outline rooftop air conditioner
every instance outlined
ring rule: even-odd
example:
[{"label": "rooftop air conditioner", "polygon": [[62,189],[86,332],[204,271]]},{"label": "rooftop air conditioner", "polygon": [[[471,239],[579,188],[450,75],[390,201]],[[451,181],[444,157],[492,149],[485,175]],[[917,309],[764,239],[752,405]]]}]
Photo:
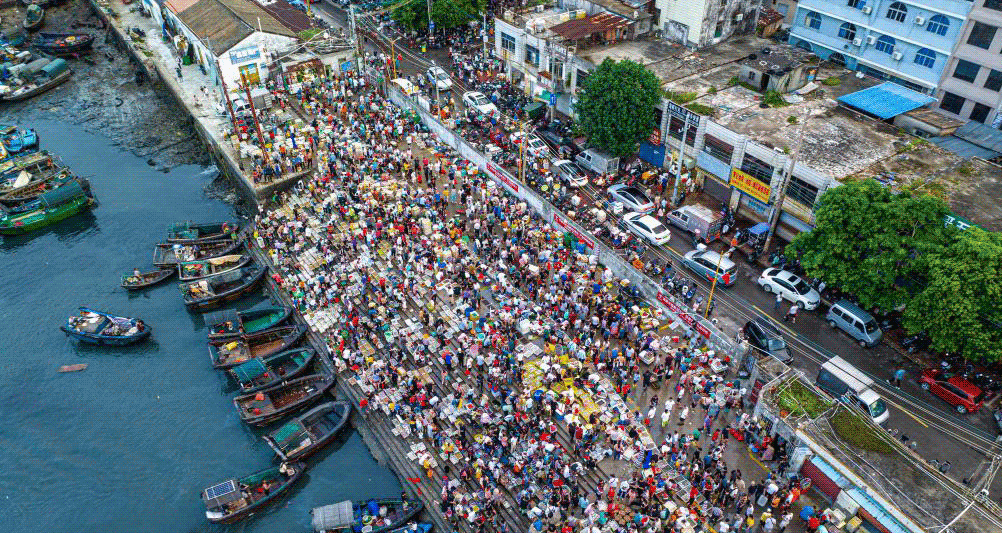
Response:
[{"label": "rooftop air conditioner", "polygon": [[861,11],[865,14],[867,14],[867,15],[871,13],[872,9],[870,6],[864,6]]},{"label": "rooftop air conditioner", "polygon": [[903,53],[896,51],[895,50],[892,54],[892,59],[896,61],[900,61],[903,57]]},{"label": "rooftop air conditioner", "polygon": [[742,13],[736,13],[734,16],[734,20],[737,22],[742,21],[744,16],[744,14]]},{"label": "rooftop air conditioner", "polygon": [[537,13],[541,13],[545,11],[545,4],[541,4],[536,6],[535,5],[534,11]]},{"label": "rooftop air conditioner", "polygon": [[862,39],[860,38],[856,38],[852,40],[852,45],[858,47],[862,45]]},{"label": "rooftop air conditioner", "polygon": [[867,35],[866,40],[867,44],[871,45],[875,44],[877,40],[877,36],[875,35]]},{"label": "rooftop air conditioner", "polygon": [[921,25],[925,24],[925,17],[924,17],[920,15],[914,18],[914,23],[917,25]]}]

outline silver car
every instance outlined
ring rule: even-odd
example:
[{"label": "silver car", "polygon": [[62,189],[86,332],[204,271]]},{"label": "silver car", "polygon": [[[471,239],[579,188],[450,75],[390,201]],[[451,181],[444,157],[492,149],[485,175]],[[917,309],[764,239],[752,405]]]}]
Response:
[{"label": "silver car", "polygon": [[625,208],[634,211],[642,213],[649,213],[655,209],[655,205],[651,199],[642,191],[636,187],[623,184],[619,184],[611,186],[607,189],[609,200],[621,202]]}]

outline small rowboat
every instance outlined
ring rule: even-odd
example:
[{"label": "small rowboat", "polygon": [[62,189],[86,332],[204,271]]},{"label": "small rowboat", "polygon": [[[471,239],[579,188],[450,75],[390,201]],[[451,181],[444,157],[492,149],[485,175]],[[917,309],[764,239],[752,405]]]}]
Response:
[{"label": "small rowboat", "polygon": [[86,33],[40,33],[33,43],[35,47],[44,52],[54,56],[65,56],[90,49],[94,41],[94,36]]},{"label": "small rowboat", "polygon": [[179,287],[185,300],[185,304],[189,311],[202,312],[216,308],[225,302],[238,300],[253,291],[261,281],[267,269],[253,263],[246,267],[210,278],[180,284]]},{"label": "small rowboat", "polygon": [[160,269],[160,270],[142,273],[137,276],[135,274],[131,275],[122,276],[121,286],[129,290],[138,290],[153,286],[170,278],[176,271],[169,269]]},{"label": "small rowboat", "polygon": [[387,533],[398,530],[405,525],[415,516],[423,510],[423,504],[418,501],[403,500],[391,498],[387,499],[372,499],[364,503],[356,503],[345,501],[316,508],[311,510],[313,528],[319,533],[346,533],[365,530],[370,533]]},{"label": "small rowboat", "polygon": [[317,375],[309,375],[284,382],[268,389],[249,394],[238,396],[232,401],[241,419],[249,425],[262,426],[279,419],[287,414],[309,406],[316,402],[329,390],[336,384],[335,376]]},{"label": "small rowboat", "polygon": [[213,367],[219,369],[228,369],[247,362],[254,358],[269,356],[285,350],[297,343],[307,330],[306,326],[280,326],[268,330],[229,339],[210,340],[208,349]]},{"label": "small rowboat", "polygon": [[239,224],[232,222],[209,223],[199,224],[188,222],[175,224],[168,228],[168,242],[177,243],[188,244],[213,240],[229,237],[233,234],[237,233],[239,229]]},{"label": "small rowboat", "polygon": [[39,29],[44,21],[46,11],[40,6],[36,4],[32,4],[27,7],[24,20],[22,24],[23,28],[29,31],[33,31]]},{"label": "small rowboat", "polygon": [[182,281],[191,281],[216,276],[223,273],[235,270],[247,265],[251,259],[250,255],[237,254],[202,260],[186,262],[182,262],[178,264],[179,279]]},{"label": "small rowboat", "polygon": [[233,310],[223,310],[206,315],[205,322],[209,329],[208,336],[209,340],[233,337],[257,332],[277,326],[289,318],[291,314],[291,308],[281,307],[268,307],[260,309],[240,312]]},{"label": "small rowboat", "polygon": [[315,353],[311,348],[300,348],[281,352],[264,358],[258,357],[232,368],[228,372],[239,385],[244,393],[255,392],[276,385],[282,381],[297,377],[311,368]]},{"label": "small rowboat", "polygon": [[67,335],[89,344],[121,346],[132,344],[148,338],[152,332],[152,328],[139,319],[120,317],[80,306],[78,314],[68,318],[66,324],[60,327]]},{"label": "small rowboat", "polygon": [[201,260],[230,255],[242,246],[242,242],[228,238],[191,244],[169,243],[158,243],[154,253],[153,264],[159,268],[173,268],[180,262]]},{"label": "small rowboat", "polygon": [[206,505],[206,516],[209,521],[215,523],[232,523],[251,516],[254,512],[275,500],[289,489],[300,477],[306,468],[302,463],[283,463],[279,466],[269,468],[239,479],[231,479],[204,489],[201,496]]},{"label": "small rowboat", "polygon": [[263,438],[276,453],[281,461],[304,460],[321,449],[334,439],[345,427],[349,419],[352,407],[349,402],[340,400],[320,405],[299,416]]}]

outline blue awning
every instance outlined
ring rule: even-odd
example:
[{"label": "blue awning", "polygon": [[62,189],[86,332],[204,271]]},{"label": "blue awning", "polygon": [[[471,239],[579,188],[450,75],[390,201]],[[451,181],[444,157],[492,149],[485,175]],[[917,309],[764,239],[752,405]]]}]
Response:
[{"label": "blue awning", "polygon": [[837,99],[840,103],[878,117],[882,119],[888,119],[929,104],[936,101],[934,97],[912,90],[892,82],[886,82],[876,86],[842,96]]},{"label": "blue awning", "polygon": [[876,500],[857,487],[852,487],[844,491],[884,528],[891,533],[915,533],[923,531],[914,523],[906,524],[896,518]]}]

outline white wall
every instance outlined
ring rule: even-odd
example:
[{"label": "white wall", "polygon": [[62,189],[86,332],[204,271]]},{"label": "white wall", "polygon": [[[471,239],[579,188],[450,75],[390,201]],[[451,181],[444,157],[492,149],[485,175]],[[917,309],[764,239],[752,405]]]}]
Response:
[{"label": "white wall", "polygon": [[[275,56],[280,55],[294,47],[299,39],[295,38],[262,32],[255,32],[218,57],[219,64],[222,75],[227,84],[231,86],[238,86],[240,82],[239,67],[256,63],[258,67],[258,71],[262,80],[267,78],[270,64]],[[244,59],[238,58],[234,63],[233,52],[248,51],[257,50],[257,57]],[[272,68],[280,68],[277,64]]]}]

